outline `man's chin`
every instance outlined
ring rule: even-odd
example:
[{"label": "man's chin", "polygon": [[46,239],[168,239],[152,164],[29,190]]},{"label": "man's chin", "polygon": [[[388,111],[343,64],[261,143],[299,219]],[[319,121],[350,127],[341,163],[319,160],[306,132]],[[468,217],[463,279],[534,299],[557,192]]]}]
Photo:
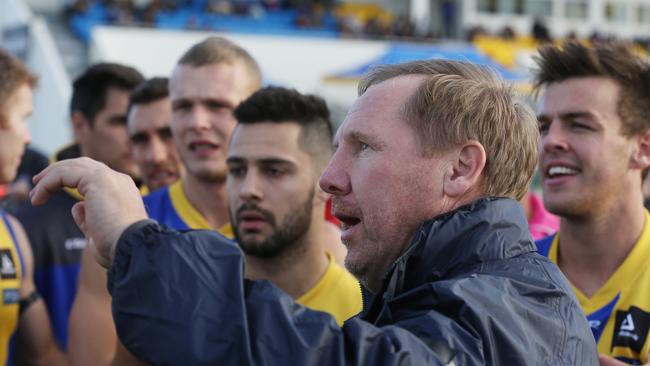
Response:
[{"label": "man's chin", "polygon": [[355,258],[354,254],[349,251],[344,261],[344,265],[348,272],[354,276],[364,287],[368,287],[366,283],[367,283],[368,275],[367,264],[362,263]]}]

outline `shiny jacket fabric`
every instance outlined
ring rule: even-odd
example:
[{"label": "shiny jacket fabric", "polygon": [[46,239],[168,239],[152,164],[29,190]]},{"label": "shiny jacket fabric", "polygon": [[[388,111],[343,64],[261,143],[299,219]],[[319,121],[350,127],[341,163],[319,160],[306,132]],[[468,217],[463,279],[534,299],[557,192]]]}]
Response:
[{"label": "shiny jacket fabric", "polygon": [[349,319],[341,329],[329,315],[304,308],[267,281],[243,281],[243,255],[237,247],[216,233],[205,231],[181,233],[164,228],[149,220],[134,224],[120,237],[113,267],[109,272],[109,290],[113,296],[113,311],[119,337],[136,356],[155,365],[558,365],[598,365],[597,352],[591,332],[566,280],[557,267],[535,252],[523,211],[515,200],[486,198],[431,220],[421,226],[409,247],[387,273],[383,289],[360,316]]}]

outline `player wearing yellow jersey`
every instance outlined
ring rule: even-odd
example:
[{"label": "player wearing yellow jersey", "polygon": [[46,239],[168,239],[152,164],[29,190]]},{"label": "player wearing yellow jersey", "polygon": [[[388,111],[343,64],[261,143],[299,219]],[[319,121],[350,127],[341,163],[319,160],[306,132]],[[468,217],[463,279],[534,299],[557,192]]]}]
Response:
[{"label": "player wearing yellow jersey", "polygon": [[[256,62],[245,50],[225,39],[212,37],[193,46],[181,57],[170,78],[169,95],[172,104],[171,127],[172,136],[185,170],[185,174],[174,187],[175,196],[153,192],[156,197],[170,204],[174,200],[185,203],[178,207],[162,204],[166,212],[158,212],[155,207],[150,207],[149,214],[153,217],[167,213],[180,219],[193,218],[178,228],[209,228],[229,230],[226,197],[226,173],[225,157],[231,133],[237,123],[232,112],[239,103],[261,86],[261,72]],[[93,298],[94,307],[75,307],[75,319],[71,320],[71,326],[89,324],[100,315],[105,321],[111,319],[109,294],[106,289],[106,272],[92,260],[92,253],[87,248],[84,252],[83,266],[87,273],[82,280],[86,283],[85,290],[80,289],[79,295]],[[118,344],[116,349],[117,338],[114,329],[111,325],[100,327],[84,327],[84,334],[79,333],[80,339],[94,340],[93,347],[83,347],[83,359],[77,359],[79,365],[136,364],[135,360]],[[160,221],[173,227],[181,220],[172,222]],[[145,200],[150,203],[157,199],[150,197]]]},{"label": "player wearing yellow jersey", "polygon": [[318,185],[318,180],[332,153],[332,129],[326,104],[321,98],[282,88],[268,87],[258,91],[239,105],[235,111],[235,116],[239,122],[233,133],[227,158],[228,170],[227,187],[230,219],[237,242],[245,254],[245,276],[250,279],[271,281],[303,305],[332,314],[340,325],[361,310],[361,294],[358,281],[332,259],[332,255],[328,253],[328,238],[322,234],[328,224],[323,214],[328,195]]},{"label": "player wearing yellow jersey", "polygon": [[[24,230],[17,220],[0,209],[0,365],[12,365],[14,359],[27,364],[66,365],[67,361],[56,345],[51,329],[46,308],[35,287],[33,280],[33,257]],[[36,85],[36,79],[21,62],[4,51],[0,49],[0,183],[7,183],[13,180],[26,145],[31,140],[25,119],[32,113],[32,90]],[[9,344],[15,338],[15,347]]]},{"label": "player wearing yellow jersey", "polygon": [[650,65],[621,44],[613,43],[596,44],[592,49],[576,42],[559,46],[547,46],[540,49],[536,85],[545,88],[538,118],[542,140],[539,165],[546,209],[562,218],[556,237],[538,242],[539,250],[558,265],[570,281],[587,317],[598,344],[601,365],[648,364],[650,338],[650,221],[644,206],[641,185],[643,171],[650,167]]}]

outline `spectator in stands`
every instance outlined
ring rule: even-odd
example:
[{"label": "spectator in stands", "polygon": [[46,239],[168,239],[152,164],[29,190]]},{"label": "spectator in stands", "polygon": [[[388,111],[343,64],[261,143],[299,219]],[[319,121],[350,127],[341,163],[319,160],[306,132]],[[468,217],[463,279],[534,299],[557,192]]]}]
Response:
[{"label": "spectator in stands", "polygon": [[540,252],[558,265],[567,276],[586,314],[601,355],[601,365],[645,364],[649,363],[650,341],[650,215],[643,205],[642,172],[650,166],[650,111],[647,104],[650,99],[650,65],[624,45],[615,43],[601,43],[591,48],[579,43],[567,43],[560,46],[546,46],[540,49],[535,83],[538,88],[545,87],[539,114],[541,141],[540,166],[544,203],[549,211],[561,217],[560,227],[557,234],[537,243]]},{"label": "spectator in stands", "polygon": [[454,35],[456,30],[457,14],[457,0],[443,0],[440,4],[440,13],[442,21],[443,29],[443,37],[448,38],[452,38]]},{"label": "spectator in stands", "polygon": [[535,19],[534,23],[533,21],[532,32],[533,38],[537,41],[543,43],[552,41],[550,33],[547,27],[541,19]]},{"label": "spectator in stands", "polygon": [[[17,362],[21,364],[58,365],[68,365],[65,357],[59,349],[53,336],[46,308],[34,284],[33,270],[34,266],[32,252],[24,229],[16,219],[0,208],[0,290],[2,294],[0,305],[0,365],[11,365]],[[26,145],[31,141],[26,121],[32,111],[32,94],[37,82],[36,77],[30,73],[24,64],[4,50],[0,50],[0,183],[9,183],[15,178],[16,172]],[[10,342],[13,338],[16,348],[10,350]],[[10,353],[16,356],[13,360]]]},{"label": "spectator in stands", "polygon": [[513,40],[517,37],[516,33],[512,27],[508,25],[506,25],[501,31],[499,35],[502,38],[506,40]]},{"label": "spectator in stands", "polygon": [[[68,347],[68,321],[77,289],[82,251],[86,243],[84,236],[75,223],[70,211],[82,198],[75,190],[67,190],[56,194],[47,205],[36,207],[27,204],[16,209],[16,216],[25,227],[34,252],[34,273],[37,289],[42,294],[48,309],[56,338],[62,348],[68,350],[72,362],[90,347],[93,337],[80,338],[74,325],[70,331],[72,347]],[[54,160],[86,156],[101,162],[136,179],[140,176],[130,154],[126,118],[128,99],[131,90],[143,80],[142,75],[133,68],[111,63],[101,63],[90,67],[74,81],[70,110],[76,144],[63,149],[55,156]],[[94,321],[83,325],[94,329],[102,324]],[[85,284],[81,282],[79,287],[83,288]]]},{"label": "spectator in stands", "polygon": [[470,28],[467,32],[467,34],[466,38],[469,42],[473,42],[474,41],[476,37],[489,35],[488,34],[487,30],[483,27],[479,25],[480,26],[475,26]]},{"label": "spectator in stands", "polygon": [[[327,107],[322,99],[283,88],[269,87],[256,92],[236,108],[235,115],[239,123],[233,133],[228,154],[228,198],[231,221],[236,240],[246,255],[245,278],[257,280],[270,280],[301,304],[309,308],[326,312],[334,316],[339,324],[362,311],[359,283],[336,262],[329,249],[333,246],[328,232],[330,224],[323,214],[328,196],[318,186],[318,180],[331,155],[332,128]],[[340,243],[339,238],[334,238],[334,244]]]},{"label": "spectator in stands", "polygon": [[181,177],[183,167],[173,140],[170,123],[172,114],[171,102],[169,97],[168,78],[158,77],[147,80],[139,85],[130,95],[128,111],[128,128],[133,158],[140,170],[143,184],[152,192],[175,182]]},{"label": "spectator in stands", "polygon": [[85,209],[76,216],[97,248],[98,260],[110,269],[108,287],[112,293],[115,322],[125,346],[151,364],[274,364],[381,365],[414,364],[501,365],[542,363],[556,365],[594,365],[597,361],[595,344],[584,317],[559,269],[538,255],[528,233],[525,216],[517,200],[524,195],[535,167],[538,137],[535,116],[524,104],[514,102],[510,89],[491,73],[468,63],[434,60],[381,67],[362,80],[359,97],[337,133],[335,152],[320,180],[320,186],[333,196],[334,213],[343,223],[342,237],[349,248],[345,266],[361,280],[369,300],[362,316],[350,319],[340,329],[330,315],[305,309],[268,282],[243,280],[244,260],[240,249],[215,232],[205,231],[176,232],[148,219],[137,190],[128,178],[92,161],[80,159],[57,164],[38,176],[32,199],[35,204],[43,203],[54,189],[71,185],[86,194]]},{"label": "spectator in stands", "polygon": [[227,0],[209,0],[206,5],[208,13],[209,12],[220,15],[229,15],[233,12],[231,2]]},{"label": "spectator in stands", "polygon": [[398,37],[414,38],[415,34],[415,26],[408,17],[402,16],[398,16],[393,22],[391,26],[391,35]]}]

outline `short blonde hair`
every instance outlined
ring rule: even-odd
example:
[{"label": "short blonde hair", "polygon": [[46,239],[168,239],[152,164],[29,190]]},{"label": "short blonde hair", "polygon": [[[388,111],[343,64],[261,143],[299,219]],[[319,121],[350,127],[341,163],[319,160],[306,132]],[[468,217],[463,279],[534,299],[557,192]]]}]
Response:
[{"label": "short blonde hair", "polygon": [[253,57],[244,49],[238,45],[224,38],[220,37],[212,36],[194,45],[182,55],[178,62],[179,65],[188,65],[194,67],[216,64],[228,64],[232,65],[239,62],[245,67],[248,72],[250,79],[257,89],[261,86],[262,80],[262,74],[259,66]]},{"label": "short blonde hair", "polygon": [[392,78],[405,75],[422,75],[426,78],[404,105],[402,111],[405,122],[414,129],[422,155],[431,156],[472,140],[478,141],[486,150],[486,165],[484,171],[483,194],[487,196],[504,196],[520,200],[528,189],[537,161],[539,134],[535,115],[529,107],[516,99],[512,89],[493,70],[465,62],[442,60],[426,60],[377,67],[364,77],[359,86],[359,96],[371,86]]}]

